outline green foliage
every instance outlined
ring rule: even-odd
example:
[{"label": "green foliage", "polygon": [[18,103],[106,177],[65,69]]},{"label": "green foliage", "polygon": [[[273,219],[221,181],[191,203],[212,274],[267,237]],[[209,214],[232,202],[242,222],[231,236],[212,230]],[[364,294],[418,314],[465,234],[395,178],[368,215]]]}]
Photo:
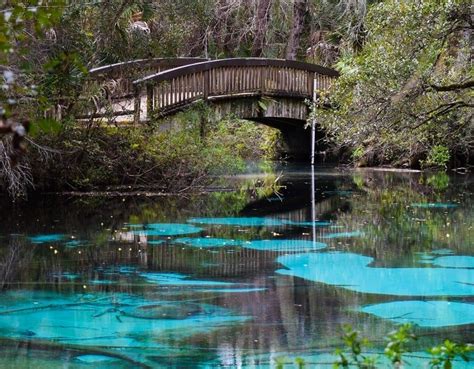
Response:
[{"label": "green foliage", "polygon": [[52,119],[48,119],[46,118],[44,119],[39,119],[31,125],[28,134],[33,138],[40,136],[38,135],[47,134],[56,134],[60,132],[62,128],[61,124],[57,121]]},{"label": "green foliage", "polygon": [[41,0],[10,0],[0,7],[0,67],[2,71],[2,87],[0,91],[0,113],[9,116],[13,114],[13,109],[18,103],[19,98],[26,95],[32,97],[38,96],[37,85],[28,74],[33,64],[39,60],[30,60],[30,55],[35,45],[35,39],[43,39],[47,31],[58,22],[62,14],[64,4],[64,0],[51,0],[45,6]]},{"label": "green foliage", "polygon": [[[468,26],[470,4],[467,0],[443,1],[428,0],[419,2],[387,0],[370,6],[365,23],[366,35],[362,50],[355,52],[349,48],[344,48],[336,65],[341,74],[330,97],[334,111],[323,110],[318,113],[324,116],[321,123],[329,134],[330,139],[340,147],[362,155],[366,165],[375,165],[388,163],[401,166],[417,166],[427,157],[430,164],[447,165],[448,151],[451,157],[460,156],[467,160],[473,135],[472,114],[472,98],[469,87],[474,73],[469,59],[470,43],[464,27]],[[440,152],[440,146],[448,149]]]},{"label": "green foliage", "polygon": [[[345,350],[339,349],[335,352],[339,359],[333,363],[333,368],[348,368],[352,367],[362,369],[377,368],[377,356],[366,351],[370,343],[368,340],[359,338],[359,333],[346,324],[342,338],[345,345]],[[460,358],[466,362],[470,361],[468,355],[474,351],[474,346],[470,344],[461,344],[453,342],[449,340],[445,340],[442,344],[433,347],[428,350],[431,356],[430,364],[430,368],[435,369],[452,369],[454,360]],[[413,328],[411,324],[404,324],[396,330],[389,333],[386,338],[387,342],[384,353],[396,369],[403,364],[403,355],[410,351],[409,346],[411,342],[417,339],[413,332]]]},{"label": "green foliage", "polygon": [[431,148],[428,154],[427,160],[421,162],[424,167],[441,167],[446,168],[448,163],[450,159],[450,154],[449,150],[446,146],[440,145],[436,145]]},{"label": "green foliage", "polygon": [[132,185],[136,188],[158,188],[165,191],[173,192],[209,183],[211,175],[237,173],[245,169],[245,161],[265,157],[268,146],[267,130],[271,136],[272,131],[255,124],[230,118],[226,120],[212,120],[209,109],[205,106],[198,107],[178,115],[171,121],[152,123],[149,127],[121,128],[110,127],[104,128],[77,129],[44,119],[36,124],[33,133],[38,144],[49,147],[62,154],[51,158],[45,162],[41,152],[31,154],[31,158],[34,177],[38,189],[57,189],[69,188],[77,190],[87,190],[102,189],[108,186]]},{"label": "green foliage", "polygon": [[339,358],[333,365],[333,368],[347,368],[355,366],[355,367],[363,369],[371,369],[376,367],[377,358],[374,356],[367,356],[364,351],[370,344],[368,340],[360,337],[358,332],[349,325],[343,325],[343,334],[342,339],[345,345],[346,350],[337,349],[335,353]]},{"label": "green foliage", "polygon": [[428,351],[432,356],[430,363],[432,369],[453,369],[453,360],[459,357],[465,361],[469,361],[467,354],[474,351],[474,345],[460,344],[456,343],[449,340],[444,340],[443,344],[433,347]]},{"label": "green foliage", "polygon": [[296,358],[295,361],[295,363],[298,369],[304,369],[306,367],[306,363],[304,359],[300,358]]},{"label": "green foliage", "polygon": [[417,339],[413,332],[411,324],[404,324],[397,330],[390,332],[387,336],[388,342],[384,351],[384,353],[390,360],[394,364],[400,365],[402,362],[402,357],[404,353],[409,352],[408,346],[410,342]]}]

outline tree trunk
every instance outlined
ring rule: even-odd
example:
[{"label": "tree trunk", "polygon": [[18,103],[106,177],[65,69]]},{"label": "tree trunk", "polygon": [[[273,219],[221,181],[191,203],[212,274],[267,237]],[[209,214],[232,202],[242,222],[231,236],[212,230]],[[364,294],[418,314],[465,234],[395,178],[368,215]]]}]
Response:
[{"label": "tree trunk", "polygon": [[308,0],[294,0],[293,15],[293,23],[288,42],[286,52],[286,59],[295,60],[300,44],[300,40],[304,25],[304,18],[307,10]]},{"label": "tree trunk", "polygon": [[255,20],[256,24],[256,31],[254,41],[251,52],[252,57],[262,57],[263,53],[270,15],[271,0],[259,0],[258,3],[256,18]]}]

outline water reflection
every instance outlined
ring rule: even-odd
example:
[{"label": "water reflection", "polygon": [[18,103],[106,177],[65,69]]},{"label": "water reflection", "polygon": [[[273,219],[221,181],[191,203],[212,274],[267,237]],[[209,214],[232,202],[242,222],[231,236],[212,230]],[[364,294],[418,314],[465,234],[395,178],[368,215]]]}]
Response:
[{"label": "water reflection", "polygon": [[472,315],[474,270],[472,264],[472,178],[462,176],[445,178],[441,183],[430,175],[408,173],[344,172],[328,168],[318,168],[313,179],[306,168],[284,168],[279,186],[275,186],[275,174],[218,179],[223,191],[186,198],[124,199],[79,199],[41,198],[20,206],[2,205],[3,215],[0,224],[0,279],[3,291],[0,297],[0,368],[48,368],[62,366],[69,368],[114,368],[225,367],[270,368],[279,356],[301,356],[311,361],[328,363],[334,358],[329,355],[340,342],[338,338],[340,326],[347,322],[378,341],[399,322],[410,321],[418,324],[418,350],[446,338],[465,341],[474,340]]}]

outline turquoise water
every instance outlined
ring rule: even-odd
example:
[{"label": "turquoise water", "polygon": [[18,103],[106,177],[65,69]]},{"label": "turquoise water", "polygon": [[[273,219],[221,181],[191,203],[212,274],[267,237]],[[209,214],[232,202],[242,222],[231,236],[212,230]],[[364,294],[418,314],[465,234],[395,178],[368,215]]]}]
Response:
[{"label": "turquoise water", "polygon": [[[185,197],[90,199],[38,198],[16,206],[2,202],[0,233],[0,368],[79,368],[116,369],[133,368],[275,368],[278,361],[286,368],[296,368],[295,358],[303,358],[310,368],[331,368],[336,347],[344,347],[340,338],[343,325],[349,324],[373,341],[370,354],[378,358],[378,368],[390,368],[383,356],[384,336],[402,323],[412,323],[418,339],[410,348],[413,352],[406,355],[405,368],[429,368],[426,349],[447,339],[464,342],[474,342],[474,252],[472,176],[451,176],[443,188],[430,188],[433,174],[342,171],[330,168],[316,168],[314,184],[308,167],[282,167],[266,173],[217,180],[224,191]],[[474,362],[456,361],[454,369],[474,368]],[[273,185],[277,176],[281,177],[278,188]]]}]

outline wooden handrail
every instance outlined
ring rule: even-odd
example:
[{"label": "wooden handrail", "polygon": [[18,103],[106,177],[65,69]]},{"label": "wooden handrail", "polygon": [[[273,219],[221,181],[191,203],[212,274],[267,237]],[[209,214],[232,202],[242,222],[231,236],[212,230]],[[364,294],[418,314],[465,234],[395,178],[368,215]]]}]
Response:
[{"label": "wooden handrail", "polygon": [[295,69],[312,72],[331,77],[338,77],[339,73],[333,69],[309,63],[291,60],[277,59],[251,58],[232,58],[230,59],[222,59],[200,62],[181,66],[154,74],[136,80],[132,83],[137,86],[145,83],[157,83],[184,75],[196,73],[222,67],[256,67],[260,66],[265,67],[274,67]]},{"label": "wooden handrail", "polygon": [[126,72],[131,69],[140,68],[161,67],[168,69],[186,65],[205,61],[209,59],[201,58],[195,58],[187,57],[185,58],[163,58],[141,59],[117,63],[96,67],[89,70],[89,77],[96,77],[102,75],[106,75],[120,71],[122,72]]}]

